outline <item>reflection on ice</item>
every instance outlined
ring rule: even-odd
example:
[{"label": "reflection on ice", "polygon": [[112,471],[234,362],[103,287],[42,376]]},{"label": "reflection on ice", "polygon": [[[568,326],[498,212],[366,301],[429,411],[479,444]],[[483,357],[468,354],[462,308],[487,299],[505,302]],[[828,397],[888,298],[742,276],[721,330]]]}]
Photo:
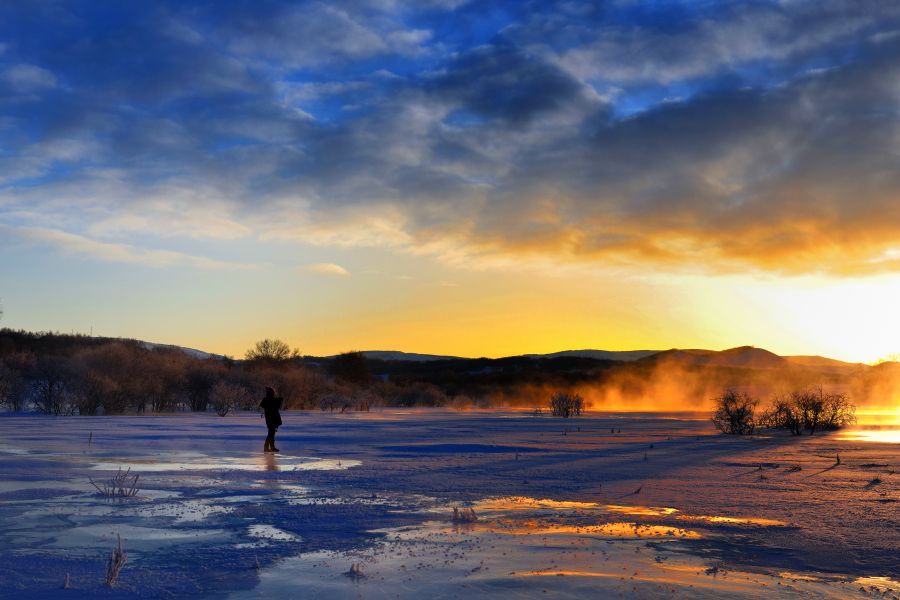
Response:
[{"label": "reflection on ice", "polygon": [[720,515],[691,515],[681,514],[678,508],[631,505],[602,504],[590,502],[562,501],[516,496],[512,497],[491,498],[475,503],[474,507],[477,513],[509,512],[510,513],[554,511],[583,515],[602,515],[606,513],[620,514],[636,517],[664,519],[670,517],[680,520],[694,521],[717,524],[772,526],[787,526],[785,522],[772,519],[752,517],[736,517]]},{"label": "reflection on ice", "polygon": [[499,520],[491,522],[479,522],[474,524],[469,528],[473,531],[486,531],[514,535],[587,535],[599,537],[620,538],[676,538],[697,539],[702,536],[697,532],[674,527],[644,524],[632,522],[609,522],[592,525],[580,525],[560,524],[534,519],[522,520]]},{"label": "reflection on ice", "polygon": [[562,511],[571,510],[600,510],[608,512],[638,516],[660,516],[669,515],[679,511],[675,508],[601,504],[593,502],[567,501],[561,501],[549,499],[543,499],[521,496],[511,496],[509,497],[491,498],[475,503],[474,507],[476,511],[503,511],[550,510]]},{"label": "reflection on ice", "polygon": [[749,518],[735,517],[717,516],[695,515],[680,515],[676,518],[683,520],[701,521],[716,524],[716,523],[727,524],[746,524],[764,526],[770,526],[774,527],[787,525],[785,522],[772,519],[760,518]]},{"label": "reflection on ice", "polygon": [[900,581],[895,580],[888,577],[863,577],[855,579],[854,584],[863,587],[868,591],[880,594],[885,595],[889,592],[900,593]]},{"label": "reflection on ice", "polygon": [[209,470],[229,470],[268,471],[281,470],[286,471],[309,470],[342,470],[358,466],[362,463],[356,460],[336,459],[326,459],[311,457],[286,456],[269,454],[261,458],[257,455],[238,457],[221,456],[221,457],[197,453],[161,453],[149,458],[132,458],[126,457],[112,461],[95,462],[91,468],[95,470],[116,470],[125,465],[134,471],[147,472]]}]

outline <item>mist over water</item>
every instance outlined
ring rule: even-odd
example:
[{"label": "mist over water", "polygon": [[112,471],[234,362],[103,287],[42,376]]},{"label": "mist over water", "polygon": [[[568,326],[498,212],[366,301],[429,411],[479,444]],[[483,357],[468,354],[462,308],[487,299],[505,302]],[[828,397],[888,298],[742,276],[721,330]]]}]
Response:
[{"label": "mist over water", "polygon": [[759,410],[765,410],[773,400],[798,391],[821,388],[824,392],[844,394],[856,407],[858,420],[855,428],[900,427],[900,369],[898,364],[825,366],[820,368],[794,364],[771,367],[704,365],[686,363],[683,358],[674,357],[652,362],[624,363],[600,371],[589,379],[567,386],[559,380],[542,384],[520,384],[495,392],[491,400],[493,406],[546,407],[549,398],[556,392],[575,392],[583,397],[586,410],[615,412],[682,413],[703,414],[714,409],[715,399],[728,389],[733,389],[750,395],[759,401]]}]

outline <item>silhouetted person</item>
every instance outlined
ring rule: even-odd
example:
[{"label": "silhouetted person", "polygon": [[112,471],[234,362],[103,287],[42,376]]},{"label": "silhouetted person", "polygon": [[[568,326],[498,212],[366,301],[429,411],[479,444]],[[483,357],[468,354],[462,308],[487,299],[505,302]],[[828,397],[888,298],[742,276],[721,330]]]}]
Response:
[{"label": "silhouetted person", "polygon": [[260,408],[264,411],[265,419],[268,431],[264,446],[264,452],[279,452],[279,449],[275,447],[275,435],[278,427],[282,425],[282,420],[279,412],[284,398],[275,396],[275,390],[271,387],[265,387],[266,394],[260,404]]}]

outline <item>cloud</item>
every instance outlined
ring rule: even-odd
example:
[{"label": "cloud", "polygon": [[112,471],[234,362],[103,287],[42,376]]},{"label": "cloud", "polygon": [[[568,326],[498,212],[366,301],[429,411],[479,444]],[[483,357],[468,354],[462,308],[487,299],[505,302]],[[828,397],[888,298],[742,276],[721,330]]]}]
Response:
[{"label": "cloud", "polygon": [[343,276],[348,276],[349,272],[343,267],[334,263],[317,263],[308,265],[304,268],[310,271],[323,274]]},{"label": "cloud", "polygon": [[669,271],[865,274],[897,269],[900,115],[900,10],[891,2],[689,3],[639,9],[634,5],[495,3],[488,12],[481,3],[323,2],[287,3],[264,1],[230,3],[221,9],[162,2],[122,11],[115,36],[86,18],[70,18],[30,5],[15,13],[0,7],[0,33],[7,44],[0,58],[0,222],[92,256],[161,264],[191,262],[116,242],[134,235],[158,248],[173,248],[180,237],[208,243],[292,241],[329,247],[378,247],[431,256],[464,268],[612,266]]},{"label": "cloud", "polygon": [[183,266],[202,269],[246,270],[256,268],[253,264],[227,262],[173,251],[140,248],[132,245],[98,241],[79,235],[58,230],[43,228],[16,228],[0,225],[0,230],[9,235],[58,248],[70,253],[98,259],[103,261],[139,265],[157,268],[176,266]]},{"label": "cloud", "polygon": [[[779,64],[788,61],[804,61],[844,46],[854,47],[868,33],[880,27],[883,20],[898,18],[900,8],[880,1],[840,1],[833,2],[796,2],[788,6],[771,3],[717,3],[698,9],[698,14],[675,21],[673,26],[663,28],[652,22],[627,25],[607,24],[580,32],[583,43],[551,53],[562,67],[580,79],[618,83],[641,82],[670,83],[707,76],[769,61]],[[519,33],[524,43],[533,43],[532,32],[525,30]]]},{"label": "cloud", "polygon": [[57,83],[56,77],[48,70],[35,65],[27,64],[24,63],[15,65],[7,69],[2,77],[16,90],[22,92],[30,92],[43,90],[55,87]]}]

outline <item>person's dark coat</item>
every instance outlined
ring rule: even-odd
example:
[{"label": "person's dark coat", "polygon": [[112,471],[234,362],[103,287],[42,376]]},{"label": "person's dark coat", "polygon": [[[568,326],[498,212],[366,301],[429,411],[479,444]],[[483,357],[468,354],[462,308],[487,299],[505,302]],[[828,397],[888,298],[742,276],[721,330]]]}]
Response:
[{"label": "person's dark coat", "polygon": [[261,402],[260,407],[264,412],[266,425],[270,428],[276,428],[282,426],[282,420],[279,412],[282,404],[283,399],[280,397],[273,397],[267,396]]}]

